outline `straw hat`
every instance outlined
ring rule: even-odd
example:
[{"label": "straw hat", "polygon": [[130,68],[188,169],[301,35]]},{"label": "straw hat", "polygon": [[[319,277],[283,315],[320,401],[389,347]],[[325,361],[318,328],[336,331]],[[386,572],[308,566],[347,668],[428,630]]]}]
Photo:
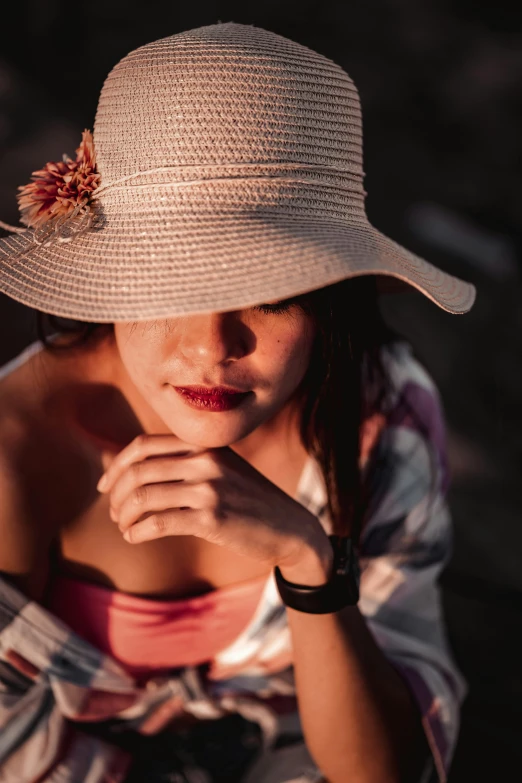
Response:
[{"label": "straw hat", "polygon": [[376,230],[367,219],[364,206],[361,112],[357,89],[341,67],[312,50],[264,29],[233,23],[222,23],[182,32],[140,47],[123,58],[108,76],[101,91],[91,144],[86,132],[75,162],[67,158],[33,175],[33,183],[21,189],[22,218],[32,226],[0,240],[0,290],[20,302],[59,316],[102,322],[137,320],[236,309],[286,298],[362,274],[385,275],[413,286],[447,311],[461,314],[472,308],[475,287],[427,263]]}]

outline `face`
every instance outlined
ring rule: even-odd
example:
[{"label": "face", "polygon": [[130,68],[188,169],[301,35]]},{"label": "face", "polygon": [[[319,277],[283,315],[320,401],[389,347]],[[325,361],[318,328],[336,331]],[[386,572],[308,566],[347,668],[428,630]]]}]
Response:
[{"label": "face", "polygon": [[[273,303],[231,312],[178,317],[142,323],[117,323],[114,327],[117,349],[127,375],[142,397],[172,432],[186,442],[204,448],[215,448],[236,443],[292,405],[292,398],[307,370],[314,338],[312,320],[297,304]],[[227,387],[238,390],[241,394],[221,395],[216,387]]]}]

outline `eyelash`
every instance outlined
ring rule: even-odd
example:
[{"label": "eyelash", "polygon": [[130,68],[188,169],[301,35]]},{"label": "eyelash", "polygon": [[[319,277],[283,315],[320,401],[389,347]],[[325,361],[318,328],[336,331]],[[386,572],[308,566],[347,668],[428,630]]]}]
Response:
[{"label": "eyelash", "polygon": [[266,314],[279,314],[289,311],[291,304],[279,303],[277,304],[263,304],[259,305],[254,308]]}]

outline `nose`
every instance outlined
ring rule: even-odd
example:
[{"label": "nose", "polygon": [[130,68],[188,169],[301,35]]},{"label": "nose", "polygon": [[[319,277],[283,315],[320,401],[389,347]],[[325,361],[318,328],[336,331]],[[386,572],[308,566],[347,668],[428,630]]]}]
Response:
[{"label": "nose", "polygon": [[241,321],[237,312],[213,313],[186,317],[183,333],[178,344],[178,349],[186,359],[194,364],[205,365],[223,364],[241,358],[246,355],[253,349],[254,341],[254,336],[250,329]]}]

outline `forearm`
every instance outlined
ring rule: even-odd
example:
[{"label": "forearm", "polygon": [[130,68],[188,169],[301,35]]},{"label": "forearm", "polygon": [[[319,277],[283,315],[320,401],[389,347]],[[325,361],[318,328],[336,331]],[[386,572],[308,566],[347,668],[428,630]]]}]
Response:
[{"label": "forearm", "polygon": [[[378,647],[357,607],[348,607],[340,612],[322,615],[308,614],[287,609],[294,651],[294,665],[298,702],[305,740],[316,763],[330,783],[346,783],[349,779],[361,783],[403,783],[418,780],[428,750],[422,729],[420,715],[406,684]],[[298,582],[298,573],[295,569],[282,575],[290,581]],[[313,583],[305,582],[304,571],[300,583]]]}]

